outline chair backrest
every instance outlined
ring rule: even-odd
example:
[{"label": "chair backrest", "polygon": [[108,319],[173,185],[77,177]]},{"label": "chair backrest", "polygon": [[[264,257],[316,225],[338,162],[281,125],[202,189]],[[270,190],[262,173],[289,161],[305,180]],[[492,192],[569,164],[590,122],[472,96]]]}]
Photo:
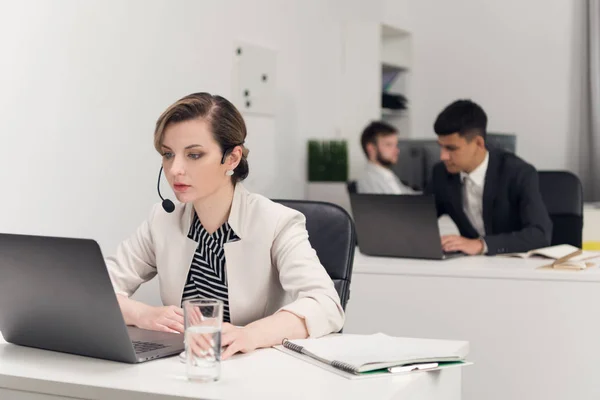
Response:
[{"label": "chair backrest", "polygon": [[583,192],[582,185],[578,177],[571,172],[563,171],[539,171],[539,185],[541,194],[553,224],[552,245],[563,244],[569,244],[581,248],[582,244],[583,216]]},{"label": "chair backrest", "polygon": [[347,182],[347,189],[349,194],[357,193],[357,181],[353,180]]},{"label": "chair backrest", "polygon": [[297,200],[273,200],[283,205],[301,212],[306,218],[306,226],[311,244],[325,269],[333,281],[340,298],[342,307],[345,309],[350,296],[350,286],[355,246],[355,233],[354,224],[348,213],[342,208],[334,204],[324,202]]}]

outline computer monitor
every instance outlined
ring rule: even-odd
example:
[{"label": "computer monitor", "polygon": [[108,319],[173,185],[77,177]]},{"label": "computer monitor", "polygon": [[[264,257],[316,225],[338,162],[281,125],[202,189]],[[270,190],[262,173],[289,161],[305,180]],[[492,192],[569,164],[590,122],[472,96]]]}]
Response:
[{"label": "computer monitor", "polygon": [[[392,167],[393,172],[398,176],[403,183],[417,190],[423,190],[429,181],[433,168],[440,161],[440,150],[436,139],[401,139],[398,144],[400,152],[398,163]],[[502,149],[509,152],[516,153],[516,134],[492,133],[487,133],[486,138],[486,144],[489,149]]]},{"label": "computer monitor", "polygon": [[400,152],[397,164],[392,167],[393,172],[397,174],[402,182],[416,190],[423,190],[430,179],[431,173],[435,164],[439,161],[440,150],[437,141],[432,139],[404,139],[399,141],[399,148]]},{"label": "computer monitor", "polygon": [[509,152],[516,154],[516,134],[494,133],[490,133],[488,132],[486,136],[486,144],[489,149],[495,148],[502,149]]}]

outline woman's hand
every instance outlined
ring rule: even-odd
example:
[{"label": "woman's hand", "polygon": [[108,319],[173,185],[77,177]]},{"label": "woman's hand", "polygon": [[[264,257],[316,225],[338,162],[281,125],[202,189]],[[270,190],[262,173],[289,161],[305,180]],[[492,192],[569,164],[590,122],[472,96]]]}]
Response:
[{"label": "woman's hand", "polygon": [[233,355],[239,352],[246,353],[250,352],[260,347],[258,334],[258,330],[254,329],[250,326],[242,327],[238,327],[228,323],[224,323],[222,327],[221,340],[221,345],[224,350],[220,359],[225,360],[229,358]]},{"label": "woman's hand", "polygon": [[[260,348],[270,347],[281,343],[284,338],[295,339],[306,338],[308,334],[304,320],[289,312],[283,311],[254,322],[244,327],[235,326],[229,323],[223,323],[221,333],[221,360],[226,360],[238,352],[247,353]],[[199,333],[197,334],[187,334],[186,339],[186,351],[190,351],[198,357],[215,358],[215,346],[218,346],[210,334]],[[191,318],[201,321],[201,315],[190,315]]]},{"label": "woman's hand", "polygon": [[304,319],[284,310],[275,314],[256,321],[244,327],[237,327],[228,323],[223,324],[221,340],[221,345],[224,349],[221,359],[226,360],[236,353],[240,352],[247,353],[259,348],[265,348],[280,344],[284,338],[295,339],[307,338],[308,334]]},{"label": "woman's hand", "polygon": [[135,325],[140,328],[144,329],[175,333],[184,333],[184,320],[183,311],[180,307],[172,306],[155,307],[144,305],[139,306],[137,315],[135,319]]}]

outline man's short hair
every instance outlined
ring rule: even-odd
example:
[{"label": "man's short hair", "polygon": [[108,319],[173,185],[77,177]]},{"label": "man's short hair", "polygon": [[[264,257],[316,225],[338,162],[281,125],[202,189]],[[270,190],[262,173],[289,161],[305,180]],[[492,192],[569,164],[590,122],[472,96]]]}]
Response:
[{"label": "man's short hair", "polygon": [[389,124],[382,121],[373,121],[364,129],[361,138],[361,144],[364,152],[368,159],[367,144],[371,143],[376,145],[378,137],[382,136],[397,135],[398,131],[396,128]]},{"label": "man's short hair", "polygon": [[485,140],[487,125],[487,116],[483,109],[477,104],[469,100],[457,100],[446,107],[438,116],[434,124],[434,131],[439,136],[444,136],[456,133],[468,140],[472,140],[477,135],[482,136]]}]

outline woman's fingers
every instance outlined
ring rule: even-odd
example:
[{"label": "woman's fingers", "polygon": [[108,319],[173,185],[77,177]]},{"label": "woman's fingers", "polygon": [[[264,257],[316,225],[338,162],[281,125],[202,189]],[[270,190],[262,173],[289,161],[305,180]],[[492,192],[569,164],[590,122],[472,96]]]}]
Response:
[{"label": "woman's fingers", "polygon": [[225,360],[229,358],[241,350],[241,345],[239,339],[238,341],[234,340],[225,350],[222,355],[221,360]]},{"label": "woman's fingers", "polygon": [[182,322],[173,319],[167,318],[166,317],[163,324],[178,333],[183,333],[184,331],[184,326]]},{"label": "woman's fingers", "polygon": [[183,318],[184,314],[183,309],[179,307],[173,306],[172,305],[172,309],[175,313]]},{"label": "woman's fingers", "polygon": [[206,334],[196,333],[191,333],[188,329],[188,333],[186,335],[186,346],[189,346],[193,353],[194,354],[199,357],[213,356],[215,355],[214,346],[211,346],[211,340]]},{"label": "woman's fingers", "polygon": [[230,345],[236,338],[237,337],[236,332],[235,332],[229,331],[231,332],[222,333],[221,340],[221,347],[225,347]]},{"label": "woman's fingers", "polygon": [[156,323],[152,326],[152,330],[164,332],[175,333],[181,333],[169,327],[168,325],[160,323]]},{"label": "woman's fingers", "polygon": [[190,325],[200,325],[204,319],[201,313],[197,307],[196,307],[191,306],[187,308],[188,316],[188,318]]}]

